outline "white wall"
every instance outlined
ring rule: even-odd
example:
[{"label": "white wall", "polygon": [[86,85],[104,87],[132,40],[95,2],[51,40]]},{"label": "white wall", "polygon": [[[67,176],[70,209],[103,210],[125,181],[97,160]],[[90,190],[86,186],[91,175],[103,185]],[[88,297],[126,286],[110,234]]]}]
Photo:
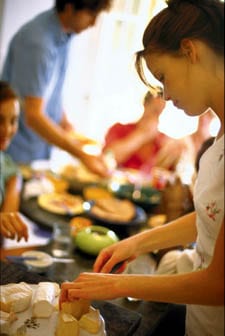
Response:
[{"label": "white wall", "polygon": [[34,16],[42,11],[47,9],[53,5],[54,1],[55,0],[0,0],[0,9],[3,7],[2,16],[0,11],[0,23],[1,21],[0,30],[0,71],[2,68],[3,63],[7,50],[8,44],[11,38],[21,25],[30,19]]}]

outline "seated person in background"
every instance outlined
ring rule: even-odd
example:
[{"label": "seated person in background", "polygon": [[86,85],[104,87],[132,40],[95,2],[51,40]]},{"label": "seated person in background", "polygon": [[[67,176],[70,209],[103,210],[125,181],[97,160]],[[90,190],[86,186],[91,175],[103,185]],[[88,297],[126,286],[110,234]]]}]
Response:
[{"label": "seated person in background", "polygon": [[16,165],[9,155],[4,152],[6,150],[17,130],[19,114],[20,113],[19,100],[16,94],[6,82],[0,80],[0,234],[5,237],[13,239],[17,238],[18,242],[22,238],[28,239],[28,233],[26,225],[23,222],[18,212],[19,206],[21,187],[22,183],[20,174]]},{"label": "seated person in background", "polygon": [[159,118],[165,106],[165,102],[162,94],[162,90],[158,89],[155,97],[149,90],[146,94],[143,101],[144,111],[140,119],[135,123],[123,124],[117,123],[109,129],[105,136],[105,142],[103,150],[105,152],[112,152],[117,163],[118,167],[129,168],[135,169],[146,173],[150,173],[151,169],[156,166],[170,170],[174,170],[180,155],[180,152],[173,156],[170,153],[170,161],[165,160],[161,160],[160,165],[157,164],[157,156],[168,141],[175,142],[177,141],[170,138],[166,135],[160,132],[158,129]]}]

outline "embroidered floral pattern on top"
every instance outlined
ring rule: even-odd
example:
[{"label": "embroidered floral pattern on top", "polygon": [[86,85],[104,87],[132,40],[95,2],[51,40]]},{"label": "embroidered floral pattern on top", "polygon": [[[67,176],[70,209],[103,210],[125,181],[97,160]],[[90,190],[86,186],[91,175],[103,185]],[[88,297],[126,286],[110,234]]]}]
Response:
[{"label": "embroidered floral pattern on top", "polygon": [[213,202],[209,203],[206,207],[206,210],[208,217],[212,219],[214,222],[216,219],[216,215],[220,213],[221,211],[221,209],[218,209],[216,203],[217,202]]}]

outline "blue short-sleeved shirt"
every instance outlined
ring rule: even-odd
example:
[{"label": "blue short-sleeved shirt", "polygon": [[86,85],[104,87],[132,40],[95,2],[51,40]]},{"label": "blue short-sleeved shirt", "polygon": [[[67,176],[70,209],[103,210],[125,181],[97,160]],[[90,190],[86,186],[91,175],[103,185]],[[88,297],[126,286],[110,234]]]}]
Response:
[{"label": "blue short-sleeved shirt", "polygon": [[4,199],[6,185],[8,180],[13,176],[15,176],[19,174],[19,170],[17,166],[10,156],[5,153],[1,151],[0,152],[0,208],[2,204]]},{"label": "blue short-sleeved shirt", "polygon": [[[63,32],[55,9],[51,9],[40,14],[20,28],[11,40],[8,52],[3,69],[2,79],[8,81],[18,94],[23,98],[28,96],[44,98],[45,104],[44,112],[53,121],[59,124],[62,114],[62,91],[66,71],[70,41],[70,35]],[[7,151],[16,162],[29,163],[34,160],[41,159],[48,159],[50,155],[51,146],[28,127],[25,122],[23,110],[21,112],[18,131]]]}]

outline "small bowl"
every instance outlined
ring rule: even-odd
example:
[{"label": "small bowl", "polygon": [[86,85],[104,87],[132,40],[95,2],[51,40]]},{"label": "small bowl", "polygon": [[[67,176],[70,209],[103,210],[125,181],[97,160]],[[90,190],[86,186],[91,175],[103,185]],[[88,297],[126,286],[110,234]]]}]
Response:
[{"label": "small bowl", "polygon": [[53,258],[48,254],[44,252],[32,250],[31,251],[27,251],[23,253],[22,254],[23,257],[35,257],[38,259],[36,260],[25,260],[24,262],[28,269],[34,272],[40,273],[44,273],[45,272],[52,266],[53,262]]},{"label": "small bowl", "polygon": [[91,225],[92,226],[80,230],[74,238],[75,246],[83,252],[84,252],[91,255],[97,256],[102,249],[119,241],[119,239],[115,233],[111,230],[105,227],[101,226]]}]

